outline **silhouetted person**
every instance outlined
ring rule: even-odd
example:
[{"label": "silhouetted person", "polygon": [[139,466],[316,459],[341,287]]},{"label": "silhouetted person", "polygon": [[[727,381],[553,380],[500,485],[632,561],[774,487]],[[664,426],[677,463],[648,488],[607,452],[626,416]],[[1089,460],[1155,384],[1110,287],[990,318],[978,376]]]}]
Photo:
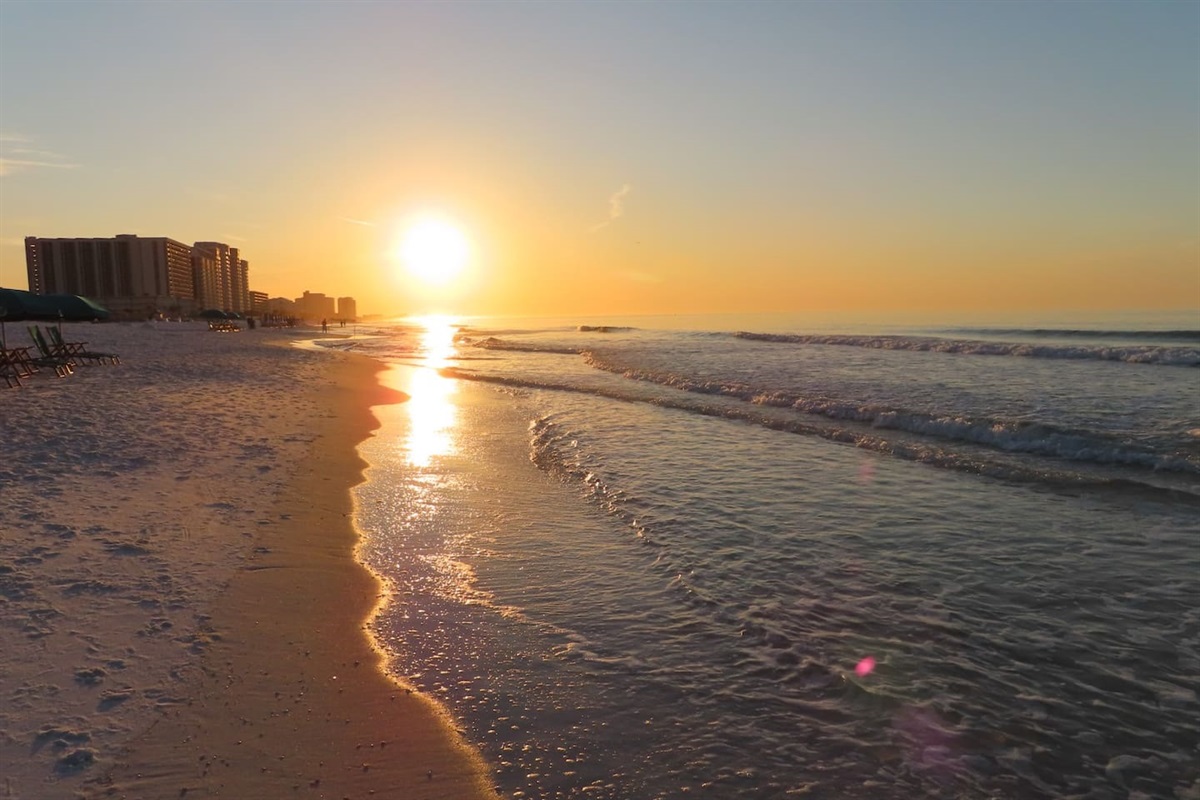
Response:
[{"label": "silhouetted person", "polygon": [[323,319],[321,324],[323,333],[327,333],[328,331],[327,320]]}]

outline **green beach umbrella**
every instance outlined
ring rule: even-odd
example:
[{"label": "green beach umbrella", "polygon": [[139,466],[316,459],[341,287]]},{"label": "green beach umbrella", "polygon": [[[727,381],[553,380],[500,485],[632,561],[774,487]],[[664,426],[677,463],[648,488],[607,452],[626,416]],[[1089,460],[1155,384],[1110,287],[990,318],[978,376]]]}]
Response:
[{"label": "green beach umbrella", "polygon": [[21,290],[0,288],[0,309],[5,310],[4,318],[8,321],[90,321],[107,319],[112,315],[107,309],[87,298],[70,294],[58,294],[40,295]]},{"label": "green beach umbrella", "polygon": [[56,313],[56,318],[60,321],[93,321],[107,319],[111,316],[111,312],[88,298],[82,296],[69,294],[52,294],[43,297],[53,307]]}]

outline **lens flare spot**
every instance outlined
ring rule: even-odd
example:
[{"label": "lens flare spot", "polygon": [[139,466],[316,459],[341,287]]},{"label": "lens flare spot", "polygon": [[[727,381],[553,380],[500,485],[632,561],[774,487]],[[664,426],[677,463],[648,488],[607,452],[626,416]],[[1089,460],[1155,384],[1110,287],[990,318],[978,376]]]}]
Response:
[{"label": "lens flare spot", "polygon": [[863,677],[873,672],[877,663],[874,658],[870,656],[866,656],[856,664],[855,671],[858,676]]}]

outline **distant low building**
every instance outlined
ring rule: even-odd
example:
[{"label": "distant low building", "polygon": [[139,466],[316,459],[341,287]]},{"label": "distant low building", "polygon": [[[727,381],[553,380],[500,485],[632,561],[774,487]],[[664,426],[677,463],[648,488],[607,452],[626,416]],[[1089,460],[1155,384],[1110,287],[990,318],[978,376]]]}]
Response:
[{"label": "distant low building", "polygon": [[336,308],[335,299],[322,293],[312,293],[304,290],[303,296],[295,299],[295,307],[296,315],[303,319],[315,321],[320,320],[330,320],[336,318]]},{"label": "distant low building", "polygon": [[97,301],[118,315],[135,318],[159,313],[190,314],[197,310],[192,250],[189,246],[165,237],[140,237],[129,233],[107,238],[59,238],[25,237],[28,286],[36,294],[66,293],[82,295]]},{"label": "distant low building", "polygon": [[266,292],[250,291],[250,312],[256,316],[260,316],[266,313],[268,300],[268,296]]},{"label": "distant low building", "polygon": [[282,318],[297,317],[298,315],[295,302],[291,299],[280,297],[270,298],[266,301],[265,310],[266,314]]}]

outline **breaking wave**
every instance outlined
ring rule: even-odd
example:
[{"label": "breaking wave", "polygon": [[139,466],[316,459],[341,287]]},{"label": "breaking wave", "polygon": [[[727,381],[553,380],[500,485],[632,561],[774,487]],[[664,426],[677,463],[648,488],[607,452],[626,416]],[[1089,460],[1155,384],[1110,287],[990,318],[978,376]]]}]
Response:
[{"label": "breaking wave", "polygon": [[490,336],[485,338],[476,340],[464,337],[459,340],[461,343],[482,349],[504,351],[554,354],[567,355],[580,355],[583,351],[579,348],[563,347],[512,341]]},{"label": "breaking wave", "polygon": [[[970,355],[1010,356],[1031,358],[1096,360],[1167,366],[1200,366],[1200,348],[1181,346],[1143,345],[1063,345],[1041,344],[891,335],[821,335],[757,333],[743,331],[731,334],[738,339],[782,344],[843,346],[887,350],[929,352]],[[1074,332],[1078,336],[1104,337],[1105,332]],[[1142,332],[1144,338],[1157,338],[1158,332]],[[993,331],[999,335],[1004,331]]]},{"label": "breaking wave", "polygon": [[[1193,475],[1200,474],[1200,462],[1183,455],[1166,456],[1092,436],[1061,431],[1042,425],[1007,427],[1000,423],[932,418],[884,411],[873,412],[847,404],[815,405],[801,417],[773,414],[763,410],[780,404],[707,385],[698,386],[700,393],[721,396],[707,401],[684,394],[677,396],[650,396],[633,390],[582,386],[566,381],[486,375],[452,367],[440,371],[446,377],[492,384],[509,389],[551,390],[586,394],[632,403],[643,403],[708,416],[754,424],[777,431],[818,437],[929,465],[1001,479],[1068,487],[1161,493],[1182,501],[1200,504],[1200,494],[1158,486],[1131,479],[1097,475],[1048,464],[1031,464],[1003,456],[1009,453],[1037,455],[1101,466],[1114,465]],[[915,436],[885,436],[884,429]],[[979,447],[999,451],[991,457]],[[721,402],[725,398],[752,402]],[[944,439],[946,445],[924,438]],[[663,383],[686,390],[683,385]]]},{"label": "breaking wave", "polygon": [[1183,341],[1200,343],[1200,330],[1186,329],[1164,330],[1073,329],[1037,328],[955,328],[952,332],[975,335],[996,336],[1013,336],[1037,338],[1065,338],[1170,341],[1174,342]]},{"label": "breaking wave", "polygon": [[726,383],[646,370],[626,369],[608,364],[587,352],[584,359],[593,367],[618,374],[625,378],[659,384],[691,393],[731,397],[756,405],[790,409],[835,420],[862,423],[876,429],[891,429],[938,439],[970,443],[1004,451],[1100,464],[1130,466],[1155,470],[1200,474],[1200,459],[1183,454],[1165,454],[1088,431],[1063,430],[1044,423],[1017,422],[957,415],[936,415],[897,408],[818,397],[811,397],[780,391],[769,391],[743,383]]}]

